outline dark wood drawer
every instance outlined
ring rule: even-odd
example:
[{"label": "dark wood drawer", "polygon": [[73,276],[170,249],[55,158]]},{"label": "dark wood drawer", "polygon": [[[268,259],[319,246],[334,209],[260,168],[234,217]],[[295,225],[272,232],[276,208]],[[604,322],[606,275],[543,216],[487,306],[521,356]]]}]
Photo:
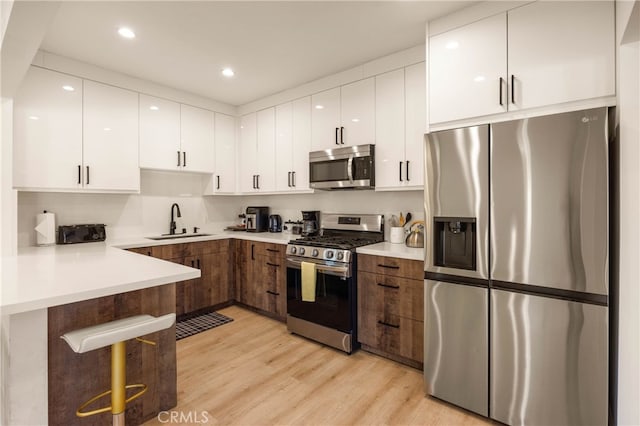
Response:
[{"label": "dark wood drawer", "polygon": [[424,280],[424,267],[422,261],[395,258],[393,257],[366,255],[358,254],[358,270],[374,273],[401,277],[418,280]]},{"label": "dark wood drawer", "polygon": [[366,311],[360,311],[358,329],[358,340],[362,343],[378,350],[422,363],[423,359],[424,331],[424,322],[418,321],[394,315],[383,315],[383,314],[364,310]]},{"label": "dark wood drawer", "polygon": [[424,315],[424,294],[423,296],[424,281],[371,273],[369,272],[360,271],[358,275],[358,309],[376,312],[384,316],[391,315],[399,316],[419,321],[423,321]]},{"label": "dark wood drawer", "polygon": [[[230,250],[230,239],[225,239],[223,240],[217,240],[197,242],[187,243],[182,243],[154,246],[145,249],[142,254],[148,254],[149,249],[152,256],[158,258],[167,260],[192,256],[200,256],[213,253],[218,253]],[[141,249],[135,249],[138,253]]]},{"label": "dark wood drawer", "polygon": [[285,256],[286,250],[286,245],[282,244],[255,242],[251,241],[254,245],[254,255],[258,256],[281,257]]}]

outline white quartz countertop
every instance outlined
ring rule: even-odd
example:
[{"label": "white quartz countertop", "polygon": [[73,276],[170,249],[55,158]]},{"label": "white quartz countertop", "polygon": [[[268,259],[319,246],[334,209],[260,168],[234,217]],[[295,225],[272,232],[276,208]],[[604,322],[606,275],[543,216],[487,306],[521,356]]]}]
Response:
[{"label": "white quartz countertop", "polygon": [[2,258],[2,285],[0,293],[0,308],[3,315],[31,311],[74,302],[147,288],[200,277],[200,270],[111,247],[104,242],[61,246],[41,247],[27,247],[19,250],[18,255]]},{"label": "white quartz countertop", "polygon": [[197,236],[182,238],[155,240],[143,237],[137,237],[107,241],[107,245],[123,249],[164,245],[216,240],[232,238],[238,239],[280,244],[286,244],[291,240],[301,237],[298,235],[294,235],[283,233],[275,233],[263,232],[257,233],[242,231],[225,231],[220,233],[204,236]]},{"label": "white quartz countertop", "polygon": [[356,249],[356,253],[372,255],[392,257],[413,260],[424,261],[424,248],[412,248],[408,247],[404,244],[396,244],[388,242],[382,242],[376,244],[359,247]]}]

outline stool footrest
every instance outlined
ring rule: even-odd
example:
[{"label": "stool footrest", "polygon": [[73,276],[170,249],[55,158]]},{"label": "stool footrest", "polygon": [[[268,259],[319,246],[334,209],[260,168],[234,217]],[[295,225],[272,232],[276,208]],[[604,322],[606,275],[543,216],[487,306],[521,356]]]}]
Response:
[{"label": "stool footrest", "polygon": [[[113,390],[108,390],[90,399],[84,403],[77,409],[76,414],[79,417],[86,417],[97,414],[107,412],[112,410],[111,406],[101,408],[89,411],[81,411],[88,406],[102,398],[111,394]],[[125,387],[126,389],[143,388],[141,390],[125,400],[126,404],[136,399],[141,396],[147,391],[148,387],[144,384],[132,384]]]}]

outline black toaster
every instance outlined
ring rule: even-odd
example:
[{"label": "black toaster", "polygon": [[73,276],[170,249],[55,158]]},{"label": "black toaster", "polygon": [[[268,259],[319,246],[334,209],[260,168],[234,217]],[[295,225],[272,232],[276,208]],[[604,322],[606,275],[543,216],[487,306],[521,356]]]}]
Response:
[{"label": "black toaster", "polygon": [[62,225],[58,227],[57,240],[57,244],[68,244],[83,243],[104,241],[106,239],[105,224],[79,224],[77,225]]}]

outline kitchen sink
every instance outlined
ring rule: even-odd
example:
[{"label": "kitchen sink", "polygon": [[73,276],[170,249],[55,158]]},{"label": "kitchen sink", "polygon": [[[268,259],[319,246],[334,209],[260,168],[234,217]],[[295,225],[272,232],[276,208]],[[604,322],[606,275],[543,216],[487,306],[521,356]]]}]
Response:
[{"label": "kitchen sink", "polygon": [[155,240],[181,239],[182,238],[209,236],[214,235],[215,234],[199,233],[183,233],[181,234],[163,234],[159,236],[147,237],[145,237],[146,239]]}]

